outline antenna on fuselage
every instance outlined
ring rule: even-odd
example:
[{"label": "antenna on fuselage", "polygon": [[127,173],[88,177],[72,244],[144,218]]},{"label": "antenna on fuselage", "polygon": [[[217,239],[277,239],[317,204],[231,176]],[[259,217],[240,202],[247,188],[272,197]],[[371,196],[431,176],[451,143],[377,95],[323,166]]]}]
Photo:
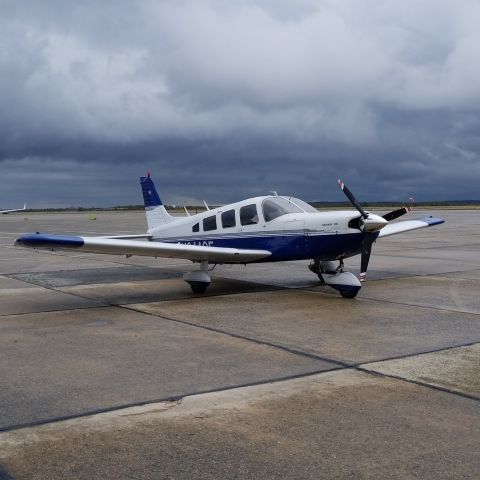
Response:
[{"label": "antenna on fuselage", "polygon": [[206,209],[209,210],[210,210],[210,209],[205,200],[203,200],[203,202],[205,206]]},{"label": "antenna on fuselage", "polygon": [[278,195],[277,191],[269,191],[269,193],[273,196],[278,196]]},{"label": "antenna on fuselage", "polygon": [[190,217],[190,214],[187,209],[185,205],[184,208],[184,209],[188,217],[189,215]]}]

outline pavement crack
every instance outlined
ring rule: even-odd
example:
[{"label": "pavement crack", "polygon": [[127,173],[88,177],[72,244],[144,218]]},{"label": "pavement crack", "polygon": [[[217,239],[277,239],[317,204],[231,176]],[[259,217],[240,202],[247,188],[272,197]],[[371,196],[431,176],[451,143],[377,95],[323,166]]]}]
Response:
[{"label": "pavement crack", "polygon": [[417,380],[411,379],[397,375],[385,373],[367,369],[359,366],[353,368],[354,369],[371,375],[381,377],[390,378],[412,384],[442,392],[452,394],[464,398],[475,401],[480,402],[480,396],[473,395],[466,393],[453,389]]},{"label": "pavement crack", "polygon": [[317,375],[345,369],[341,367],[334,367],[330,369],[316,369],[311,371],[285,376],[270,378],[249,382],[229,385],[208,389],[203,389],[196,391],[187,392],[180,395],[175,395],[129,403],[121,404],[109,407],[100,408],[66,415],[46,418],[28,422],[4,426],[0,427],[0,433],[7,432],[44,425],[57,423],[96,415],[104,413],[112,412],[134,407],[139,407],[157,403],[168,403],[177,404],[187,397],[231,390],[248,387],[271,384]]},{"label": "pavement crack", "polygon": [[363,362],[357,363],[352,365],[352,367],[361,367],[370,364],[375,363],[386,362],[394,360],[400,360],[418,356],[441,352],[459,348],[472,346],[480,343],[480,337],[479,339],[471,342],[464,343],[446,346],[426,350],[418,351],[411,353],[376,359],[368,360],[367,362]]},{"label": "pavement crack", "polygon": [[456,309],[451,309],[443,307],[437,307],[430,305],[425,305],[413,303],[405,302],[401,302],[392,300],[378,299],[366,297],[362,297],[363,300],[375,302],[380,303],[384,303],[396,305],[408,306],[418,308],[428,309],[437,311],[441,311],[449,313],[460,313],[479,316],[480,314],[476,312],[462,310]]},{"label": "pavement crack", "polygon": [[18,316],[25,315],[32,315],[52,313],[59,312],[63,312],[78,311],[87,310],[91,309],[106,308],[110,307],[110,305],[102,304],[87,306],[83,307],[71,308],[65,309],[65,308],[53,310],[48,310],[29,312],[24,312],[4,314],[0,314],[0,319],[5,318]]},{"label": "pavement crack", "polygon": [[143,311],[135,308],[129,305],[119,305],[117,307],[152,316],[161,319],[204,330],[251,342],[257,344],[279,349],[287,352],[293,354],[320,361],[332,363],[344,368],[348,368],[354,366],[350,363],[341,361],[311,353],[285,345],[258,339],[242,335],[216,328],[203,325],[199,325],[195,323],[183,320],[176,319]]}]

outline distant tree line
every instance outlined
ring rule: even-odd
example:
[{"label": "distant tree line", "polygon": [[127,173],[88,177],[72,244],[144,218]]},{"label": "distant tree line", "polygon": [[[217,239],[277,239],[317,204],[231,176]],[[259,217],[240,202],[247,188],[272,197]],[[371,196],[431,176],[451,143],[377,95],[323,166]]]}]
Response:
[{"label": "distant tree line", "polygon": [[[106,207],[77,207],[73,206],[62,208],[51,208],[27,209],[26,212],[82,212],[105,211],[144,211],[144,205],[129,205]],[[473,206],[480,206],[480,200],[455,200],[453,201],[436,201],[414,202],[413,207],[450,207]],[[348,202],[313,201],[309,203],[316,208],[340,208],[351,209],[352,205]],[[399,207],[407,204],[409,202],[362,202],[362,206],[366,208],[378,208]],[[206,210],[203,205],[186,205],[186,207],[191,214],[202,212]],[[185,207],[176,205],[165,205],[166,209],[183,212]],[[211,205],[210,208],[216,208],[221,205]]]}]

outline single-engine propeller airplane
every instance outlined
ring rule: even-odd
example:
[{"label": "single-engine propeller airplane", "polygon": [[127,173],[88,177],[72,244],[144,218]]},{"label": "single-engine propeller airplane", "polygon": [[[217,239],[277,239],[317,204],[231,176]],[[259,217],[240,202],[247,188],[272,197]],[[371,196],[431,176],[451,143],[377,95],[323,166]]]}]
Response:
[{"label": "single-engine propeller airplane", "polygon": [[26,202],[23,207],[24,208],[16,209],[4,210],[0,210],[0,214],[7,214],[15,212],[25,211],[26,209]]},{"label": "single-engine propeller airplane", "polygon": [[[320,212],[309,204],[297,198],[277,195],[259,196],[184,217],[176,217],[169,214],[161,201],[151,177],[140,177],[148,226],[147,234],[118,236],[73,236],[46,234],[27,234],[17,239],[15,245],[53,250],[60,249],[107,254],[136,255],[187,259],[199,264],[199,269],[185,274],[183,278],[191,287],[194,293],[203,293],[211,282],[209,264],[239,264],[301,260],[311,260],[309,268],[325,284],[335,289],[344,297],[351,298],[356,296],[366,275],[373,243],[379,238],[443,223],[442,219],[430,217],[417,220],[390,222],[408,212],[411,207],[402,207],[382,216],[365,211],[345,184],[339,180],[340,187],[356,210]],[[360,281],[351,273],[344,270],[344,259],[361,254],[361,266]]]}]

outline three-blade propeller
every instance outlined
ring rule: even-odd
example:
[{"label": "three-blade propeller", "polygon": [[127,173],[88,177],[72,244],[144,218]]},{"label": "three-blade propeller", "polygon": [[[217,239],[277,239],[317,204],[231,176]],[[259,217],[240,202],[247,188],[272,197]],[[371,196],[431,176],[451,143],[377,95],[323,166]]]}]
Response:
[{"label": "three-blade propeller", "polygon": [[358,210],[361,215],[362,220],[359,225],[360,228],[364,235],[362,244],[361,259],[361,265],[360,282],[365,280],[372,249],[372,245],[376,238],[375,234],[389,222],[403,215],[412,210],[412,207],[401,207],[382,216],[377,215],[366,212],[356,199],[352,192],[348,189],[342,180],[338,181],[340,187],[353,206]]},{"label": "three-blade propeller", "polygon": [[364,219],[368,219],[368,215],[361,206],[356,199],[353,194],[347,187],[342,180],[339,179],[338,182],[340,187],[349,200],[352,204],[360,213]]}]

